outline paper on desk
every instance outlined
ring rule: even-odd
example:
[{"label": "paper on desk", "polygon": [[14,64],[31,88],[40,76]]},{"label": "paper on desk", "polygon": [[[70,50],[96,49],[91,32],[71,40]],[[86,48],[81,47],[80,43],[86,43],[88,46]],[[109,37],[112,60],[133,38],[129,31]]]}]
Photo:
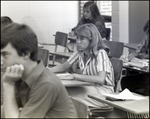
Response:
[{"label": "paper on desk", "polygon": [[104,96],[113,98],[117,99],[130,100],[138,100],[145,99],[145,97],[139,96],[137,96],[135,95],[126,88],[127,89],[124,89],[121,93],[117,94],[114,94],[102,93]]},{"label": "paper on desk", "polygon": [[55,74],[61,79],[73,80],[74,78],[74,76],[72,74],[68,73],[57,73],[59,74]]}]

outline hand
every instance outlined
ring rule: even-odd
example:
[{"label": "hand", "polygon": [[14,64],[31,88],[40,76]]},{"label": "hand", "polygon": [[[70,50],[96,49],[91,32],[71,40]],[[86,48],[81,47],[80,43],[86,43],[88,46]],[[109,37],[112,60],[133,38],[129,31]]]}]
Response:
[{"label": "hand", "polygon": [[128,62],[128,58],[124,53],[119,59],[123,61],[124,62]]},{"label": "hand", "polygon": [[135,56],[133,54],[129,54],[128,59],[130,62]]},{"label": "hand", "polygon": [[8,83],[14,83],[19,80],[22,76],[24,71],[24,69],[23,65],[19,64],[21,65],[16,65],[10,66],[6,68],[6,72],[4,74],[2,78],[3,82]]},{"label": "hand", "polygon": [[71,33],[70,31],[68,35],[71,37],[74,37],[75,36],[74,31],[71,31]]},{"label": "hand", "polygon": [[60,74],[55,74],[61,79],[69,79],[73,80],[74,79],[74,75],[69,73],[64,73]]}]

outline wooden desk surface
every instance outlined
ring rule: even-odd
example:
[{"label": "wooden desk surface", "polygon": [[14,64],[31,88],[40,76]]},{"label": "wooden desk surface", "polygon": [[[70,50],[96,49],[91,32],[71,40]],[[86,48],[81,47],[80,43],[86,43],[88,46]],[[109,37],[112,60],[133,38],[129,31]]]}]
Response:
[{"label": "wooden desk surface", "polygon": [[91,85],[91,83],[81,81],[73,80],[61,80],[61,81],[65,87],[73,87],[84,86]]},{"label": "wooden desk surface", "polygon": [[135,50],[137,48],[138,44],[139,43],[124,43],[124,47],[128,47],[127,48]]},{"label": "wooden desk surface", "polygon": [[70,40],[72,42],[76,42],[76,37],[70,37],[69,35],[68,40]]},{"label": "wooden desk surface", "polygon": [[96,100],[110,105],[114,107],[122,110],[125,111],[136,114],[149,114],[149,96],[146,96],[146,99],[140,100],[136,100],[120,101],[112,101],[106,100],[104,96],[102,95],[94,95],[88,94],[88,97],[92,98]]},{"label": "wooden desk surface", "polygon": [[52,54],[64,57],[69,58],[72,54],[72,52],[54,52],[50,51],[49,54]]}]

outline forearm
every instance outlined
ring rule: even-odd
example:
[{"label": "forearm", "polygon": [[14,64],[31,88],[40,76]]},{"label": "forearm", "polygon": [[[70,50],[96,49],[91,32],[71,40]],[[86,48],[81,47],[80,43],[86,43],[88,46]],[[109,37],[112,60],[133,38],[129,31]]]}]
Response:
[{"label": "forearm", "polygon": [[13,84],[3,83],[4,93],[4,103],[3,101],[4,108],[4,112],[5,118],[18,118],[19,116],[19,111],[18,106],[16,101],[15,92],[15,84]]},{"label": "forearm", "polygon": [[74,79],[77,80],[84,81],[92,83],[95,83],[103,85],[105,81],[105,79],[106,73],[104,72],[99,72],[101,73],[97,76],[87,75],[78,74],[74,74]]},{"label": "forearm", "polygon": [[55,66],[51,68],[48,68],[51,72],[56,73],[60,73],[64,72],[69,68],[72,66],[67,62],[63,63],[65,64],[62,64]]}]

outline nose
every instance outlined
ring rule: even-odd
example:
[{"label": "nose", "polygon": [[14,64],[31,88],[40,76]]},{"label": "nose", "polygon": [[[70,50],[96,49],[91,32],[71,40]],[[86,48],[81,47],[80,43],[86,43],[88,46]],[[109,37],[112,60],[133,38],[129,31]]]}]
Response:
[{"label": "nose", "polygon": [[76,41],[77,43],[78,45],[81,41],[78,37]]}]

